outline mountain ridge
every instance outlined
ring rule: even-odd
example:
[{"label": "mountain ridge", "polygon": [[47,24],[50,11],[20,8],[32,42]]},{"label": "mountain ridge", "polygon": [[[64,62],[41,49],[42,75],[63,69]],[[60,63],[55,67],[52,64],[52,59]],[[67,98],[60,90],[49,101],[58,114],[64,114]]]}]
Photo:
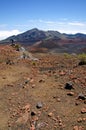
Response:
[{"label": "mountain ridge", "polygon": [[55,49],[63,50],[63,53],[66,49],[67,52],[76,52],[76,53],[80,51],[81,53],[82,51],[80,50],[85,50],[86,53],[86,34],[79,33],[73,34],[59,33],[61,32],[50,30],[46,31],[40,30],[36,28],[34,28],[32,29],[22,33],[15,36],[12,36],[5,39],[1,41],[0,42],[1,43],[10,43],[12,39],[14,43],[15,42],[25,45],[23,46],[30,46],[29,48],[30,50],[34,50],[35,47],[35,50],[43,48],[50,50],[52,49],[57,50]]},{"label": "mountain ridge", "polygon": [[45,38],[45,40],[50,38],[57,39],[62,38],[60,39],[65,39],[69,38],[67,39],[80,38],[84,38],[86,41],[86,34],[82,33],[71,34],[61,33],[58,31],[49,30],[47,31],[40,30],[36,28],[33,28],[33,29],[26,31],[17,35],[13,35],[5,39],[0,41],[1,42],[5,42],[3,41],[7,42],[5,41],[10,42],[11,39],[13,39],[13,40],[18,42],[19,41],[23,42],[24,40],[27,41],[35,41],[44,40]]}]

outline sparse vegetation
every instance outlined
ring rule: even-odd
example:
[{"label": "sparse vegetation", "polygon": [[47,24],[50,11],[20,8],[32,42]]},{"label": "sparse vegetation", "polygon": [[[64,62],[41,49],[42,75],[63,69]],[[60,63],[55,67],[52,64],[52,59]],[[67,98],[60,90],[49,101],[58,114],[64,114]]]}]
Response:
[{"label": "sparse vegetation", "polygon": [[71,54],[67,53],[64,53],[64,56],[67,58],[71,58]]},{"label": "sparse vegetation", "polygon": [[79,65],[86,65],[86,53],[83,53],[78,55],[79,59],[80,60]]},{"label": "sparse vegetation", "polygon": [[20,47],[21,47],[20,44],[11,43],[13,44],[10,45],[14,48],[15,48],[16,51],[19,51]]},{"label": "sparse vegetation", "polygon": [[36,66],[36,62],[34,60],[32,63],[33,66]]}]

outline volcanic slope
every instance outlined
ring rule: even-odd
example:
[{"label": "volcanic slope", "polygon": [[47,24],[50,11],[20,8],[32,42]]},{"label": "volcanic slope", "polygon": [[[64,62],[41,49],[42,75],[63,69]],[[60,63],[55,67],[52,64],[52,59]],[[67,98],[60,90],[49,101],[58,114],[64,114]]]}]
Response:
[{"label": "volcanic slope", "polygon": [[81,130],[86,130],[86,65],[79,65],[80,60],[77,55],[60,54],[42,53],[37,53],[31,54],[39,60],[32,60],[28,58],[20,58],[20,52],[14,50],[11,46],[7,45],[8,46],[1,46],[0,49],[0,130],[55,130],[76,130],[76,128]]}]

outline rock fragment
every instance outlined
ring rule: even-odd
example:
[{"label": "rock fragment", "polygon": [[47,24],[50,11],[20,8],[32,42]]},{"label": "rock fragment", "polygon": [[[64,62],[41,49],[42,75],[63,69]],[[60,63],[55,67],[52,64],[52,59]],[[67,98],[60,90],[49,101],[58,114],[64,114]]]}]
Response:
[{"label": "rock fragment", "polygon": [[80,126],[74,126],[73,130],[85,130],[84,127]]},{"label": "rock fragment", "polygon": [[72,96],[74,95],[74,92],[68,92],[67,95]]},{"label": "rock fragment", "polygon": [[86,108],[82,108],[81,111],[82,114],[85,114],[86,112]]},{"label": "rock fragment", "polygon": [[69,89],[68,90],[74,89],[72,84],[73,83],[70,82],[66,83],[65,88],[65,89]]},{"label": "rock fragment", "polygon": [[84,94],[80,93],[79,92],[78,99],[80,99],[85,100],[86,98]]},{"label": "rock fragment", "polygon": [[47,116],[52,117],[53,115],[53,113],[51,112],[47,114],[49,115]]},{"label": "rock fragment", "polygon": [[35,110],[34,112],[33,110],[31,113],[31,116],[35,116],[36,114]]},{"label": "rock fragment", "polygon": [[43,106],[42,102],[38,102],[36,106],[36,108],[38,108],[39,109],[43,107]]}]

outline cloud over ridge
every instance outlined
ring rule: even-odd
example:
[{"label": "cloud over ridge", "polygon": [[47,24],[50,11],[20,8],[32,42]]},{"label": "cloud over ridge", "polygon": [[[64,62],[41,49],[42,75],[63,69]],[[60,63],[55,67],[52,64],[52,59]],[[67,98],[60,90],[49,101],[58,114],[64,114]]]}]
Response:
[{"label": "cloud over ridge", "polygon": [[20,34],[18,33],[22,33],[18,30],[17,29],[13,30],[6,30],[0,31],[0,40],[4,39],[10,36]]}]

